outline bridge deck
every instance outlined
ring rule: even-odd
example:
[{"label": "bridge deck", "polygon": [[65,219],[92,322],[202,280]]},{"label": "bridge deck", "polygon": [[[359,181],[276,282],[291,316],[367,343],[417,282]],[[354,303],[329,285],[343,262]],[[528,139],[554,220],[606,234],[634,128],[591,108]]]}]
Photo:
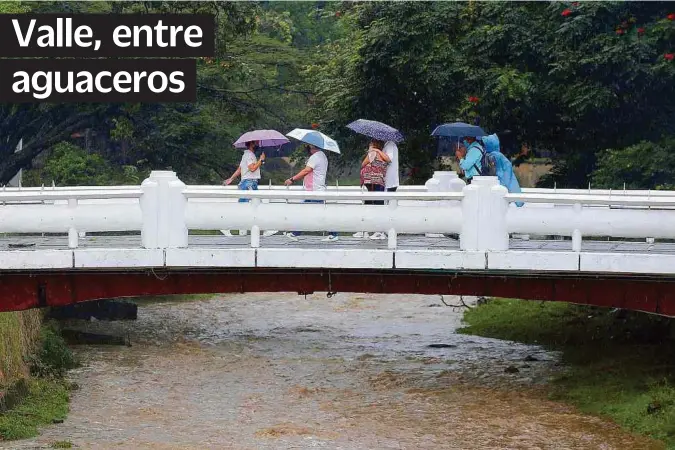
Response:
[{"label": "bridge deck", "polygon": [[[387,250],[387,240],[376,240],[355,238],[350,236],[341,236],[337,242],[321,242],[323,236],[313,235],[301,235],[298,242],[292,241],[283,235],[261,237],[261,248],[298,249],[316,250],[327,249]],[[675,254],[675,243],[665,242],[648,243],[642,242],[595,240],[583,240],[582,245],[582,252],[616,253]],[[68,250],[68,239],[66,235],[50,236],[22,236],[0,237],[0,251],[39,250]],[[399,250],[459,250],[459,241],[450,237],[428,237],[416,235],[399,235],[397,245]],[[250,236],[190,235],[189,248],[211,249],[250,249]],[[97,236],[90,235],[79,239],[79,248],[93,248],[130,249],[141,248],[140,235],[115,236]],[[510,250],[558,252],[570,252],[572,245],[570,240],[534,240],[510,239]]]},{"label": "bridge deck", "polygon": [[261,237],[261,247],[255,248],[250,247],[250,236],[190,235],[188,248],[142,249],[140,235],[118,236],[87,236],[80,239],[78,249],[69,249],[67,236],[13,236],[0,239],[0,270],[29,270],[98,269],[139,270],[146,268],[198,269],[259,268],[307,269],[426,270],[509,272],[555,272],[592,274],[609,273],[675,276],[675,243],[665,242],[650,243],[642,242],[585,240],[579,253],[572,251],[571,241],[511,239],[509,251],[460,251],[458,240],[448,237],[427,237],[419,235],[399,235],[396,250],[388,249],[386,240],[357,239],[350,236],[341,236],[338,242],[322,242],[320,235],[303,235],[295,242],[282,235]]}]

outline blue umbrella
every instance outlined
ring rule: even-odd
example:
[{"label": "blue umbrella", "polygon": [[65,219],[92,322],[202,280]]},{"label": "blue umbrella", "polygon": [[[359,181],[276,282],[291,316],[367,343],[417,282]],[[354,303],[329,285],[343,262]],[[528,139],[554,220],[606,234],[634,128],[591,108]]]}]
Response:
[{"label": "blue umbrella", "polygon": [[383,123],[376,121],[363,119],[359,119],[347,125],[347,128],[360,134],[382,141],[392,141],[397,143],[403,141],[404,137],[399,131],[392,127]]},{"label": "blue umbrella", "polygon": [[324,134],[315,130],[299,129],[296,128],[285,135],[309,144],[313,145],[318,148],[340,154],[339,146],[336,141]]},{"label": "blue umbrella", "polygon": [[461,122],[456,122],[454,123],[444,124],[439,126],[432,132],[432,136],[437,136],[454,138],[467,137],[473,137],[477,138],[487,135],[481,127]]}]

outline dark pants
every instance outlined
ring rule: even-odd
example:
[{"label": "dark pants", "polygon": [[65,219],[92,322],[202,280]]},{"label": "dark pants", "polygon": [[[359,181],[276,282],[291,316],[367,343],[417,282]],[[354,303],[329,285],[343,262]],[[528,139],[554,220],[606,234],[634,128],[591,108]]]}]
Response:
[{"label": "dark pants", "polygon": [[[304,201],[303,199],[303,203],[310,203],[323,204],[326,202],[322,200],[305,199]],[[298,231],[293,231],[295,232],[291,232],[291,234],[297,237],[302,233]],[[337,236],[337,232],[329,232],[329,235],[333,236]]]},{"label": "dark pants", "polygon": [[[384,192],[385,190],[384,186],[383,185],[367,183],[363,185],[367,188],[368,191],[380,192]],[[364,204],[369,205],[384,205],[384,201],[380,200],[376,201],[364,201]]]},{"label": "dark pants", "polygon": [[393,187],[391,188],[387,188],[386,191],[389,192],[395,192],[397,191],[397,187]]}]

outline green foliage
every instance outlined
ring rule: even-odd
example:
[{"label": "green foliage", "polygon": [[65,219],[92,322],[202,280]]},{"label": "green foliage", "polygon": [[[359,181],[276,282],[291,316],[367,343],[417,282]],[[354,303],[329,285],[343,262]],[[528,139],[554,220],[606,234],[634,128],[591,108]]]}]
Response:
[{"label": "green foliage", "polygon": [[38,185],[42,184],[49,185],[53,182],[59,186],[100,185],[137,184],[140,180],[138,169],[132,166],[115,166],[98,154],[89,153],[80,147],[66,142],[61,142],[54,146],[53,150],[47,158],[42,169],[26,172],[24,185]]},{"label": "green foliage", "polygon": [[[522,142],[536,149],[550,150],[556,155],[554,171],[543,183],[578,187],[586,185],[595,163],[595,153],[606,148],[624,148],[647,138],[675,133],[675,64],[663,57],[675,47],[675,21],[666,20],[671,5],[661,3],[619,2],[546,3],[542,2],[373,2],[355,4],[345,10],[342,21],[348,28],[347,37],[323,45],[322,56],[307,70],[318,96],[313,119],[356,149],[358,140],[343,129],[345,124],[359,117],[380,120],[401,129],[407,137],[400,150],[404,165],[430,171],[437,145],[428,135],[437,124],[458,119],[470,122],[477,121],[489,131],[513,130],[518,136],[506,153],[515,153]],[[347,152],[346,157],[355,157],[359,151]]]},{"label": "green foliage", "polygon": [[64,376],[67,370],[78,367],[72,352],[67,346],[58,329],[52,326],[44,326],[41,331],[39,345],[38,349],[30,359],[31,366],[30,368],[32,376],[42,377],[59,378]]},{"label": "green foliage", "polygon": [[12,440],[30,438],[38,435],[38,427],[52,423],[56,420],[64,420],[68,412],[69,391],[64,382],[50,379],[33,379],[28,382],[28,394],[21,404],[10,410],[0,415],[0,440]]},{"label": "green foliage", "polygon": [[644,141],[634,145],[619,150],[609,149],[600,152],[598,156],[597,168],[593,174],[593,185],[602,188],[623,188],[623,182],[627,189],[675,189],[675,138],[669,138],[657,143]]},{"label": "green foliage", "polygon": [[73,447],[73,446],[72,442],[68,441],[56,441],[51,444],[52,449],[53,448],[58,449],[69,449]]},{"label": "green foliage", "polygon": [[568,401],[580,408],[583,412],[607,416],[626,428],[665,441],[668,447],[675,449],[675,362],[671,359],[675,351],[675,320],[643,313],[615,312],[606,309],[561,303],[496,299],[483,306],[467,311],[464,317],[467,326],[459,332],[538,345],[562,352],[562,358],[566,365],[564,373],[554,381],[551,394],[552,399]]}]

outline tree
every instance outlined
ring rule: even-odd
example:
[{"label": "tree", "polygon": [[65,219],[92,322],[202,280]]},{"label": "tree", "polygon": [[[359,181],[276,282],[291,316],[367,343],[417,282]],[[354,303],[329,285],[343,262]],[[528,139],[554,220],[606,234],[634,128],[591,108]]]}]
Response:
[{"label": "tree", "polygon": [[672,176],[675,172],[675,138],[671,137],[656,143],[646,141],[621,149],[609,149],[601,151],[598,155],[597,169],[593,173],[592,181],[594,186],[601,188],[620,189],[624,186],[628,189],[675,189],[675,180]]},{"label": "tree", "polygon": [[675,22],[668,17],[670,5],[661,3],[623,2],[544,3],[540,2],[471,2],[467,3],[421,2],[376,2],[345,7],[342,19],[350,31],[346,38],[324,45],[324,58],[309,68],[318,98],[314,120],[355,144],[357,138],[344,131],[346,123],[360,117],[380,120],[401,129],[407,137],[400,151],[405,166],[423,165],[428,177],[436,144],[428,135],[437,124],[458,119],[478,123],[489,131],[513,130],[520,142],[555,152],[554,171],[544,182],[575,186],[586,185],[595,165],[595,153],[605,148],[622,148],[655,136],[673,134],[675,121],[675,65],[671,54],[675,44]]}]

